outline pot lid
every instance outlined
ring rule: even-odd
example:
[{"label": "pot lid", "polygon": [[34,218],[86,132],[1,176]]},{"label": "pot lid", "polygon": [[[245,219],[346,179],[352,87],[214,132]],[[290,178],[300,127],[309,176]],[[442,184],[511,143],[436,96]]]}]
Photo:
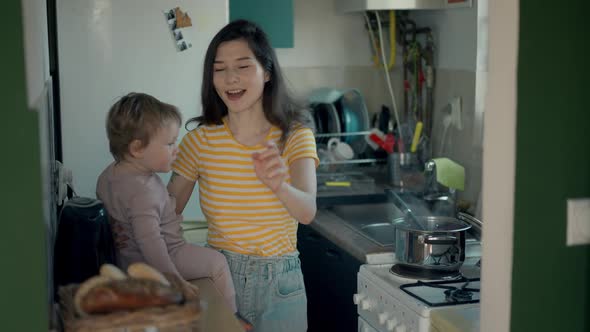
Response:
[{"label": "pot lid", "polygon": [[[454,217],[442,216],[416,216],[414,221],[408,221],[406,217],[398,218],[393,220],[394,226],[402,230],[422,232],[457,232],[469,229],[472,226]],[[414,223],[418,223],[423,229],[420,229]]]}]

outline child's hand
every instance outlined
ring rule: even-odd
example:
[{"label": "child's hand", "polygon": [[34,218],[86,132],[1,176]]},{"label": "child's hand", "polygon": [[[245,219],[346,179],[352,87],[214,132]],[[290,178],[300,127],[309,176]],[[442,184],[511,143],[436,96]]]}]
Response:
[{"label": "child's hand", "polygon": [[288,175],[288,170],[283,160],[280,156],[279,150],[275,143],[266,141],[265,145],[266,147],[265,151],[252,153],[252,160],[253,158],[255,172],[259,180],[276,193],[281,187]]},{"label": "child's hand", "polygon": [[182,282],[183,280],[183,285],[184,291],[186,295],[187,299],[191,300],[192,299],[197,298],[199,293],[199,288],[191,283],[181,278]]}]

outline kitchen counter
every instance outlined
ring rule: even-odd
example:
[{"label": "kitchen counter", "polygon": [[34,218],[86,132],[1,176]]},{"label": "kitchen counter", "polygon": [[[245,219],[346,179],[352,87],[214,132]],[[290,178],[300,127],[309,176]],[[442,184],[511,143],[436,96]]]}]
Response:
[{"label": "kitchen counter", "polygon": [[[366,237],[346,224],[347,223],[328,209],[319,209],[314,220],[309,226],[330,241],[350,254],[361,262],[369,264],[391,264],[395,263],[395,255],[393,246],[381,246]],[[468,241],[466,244],[466,258],[481,257],[481,244],[477,241]]]},{"label": "kitchen counter", "polygon": [[393,247],[384,247],[379,245],[350,227],[340,218],[326,209],[319,209],[314,220],[309,226],[327,239],[363,263],[374,264],[386,264],[393,263],[394,257]]},{"label": "kitchen counter", "polygon": [[385,247],[380,245],[361,234],[350,226],[338,216],[330,211],[327,207],[338,204],[382,203],[387,201],[386,189],[393,189],[390,185],[386,184],[386,179],[384,178],[385,170],[383,167],[378,167],[371,172],[364,172],[362,173],[374,179],[373,184],[355,186],[353,181],[351,188],[331,191],[318,191],[317,195],[318,199],[318,209],[315,219],[309,226],[330,241],[347,252],[361,262],[371,264],[386,264],[393,263],[394,257],[393,247],[389,246]]},{"label": "kitchen counter", "polygon": [[[322,198],[319,194],[320,201],[315,219],[309,226],[314,230],[331,242],[338,246],[361,262],[369,264],[391,264],[395,263],[395,259],[394,246],[383,246],[370,239],[352,227],[343,219],[331,211],[328,204],[322,204]],[[387,200],[385,195],[379,195],[375,191],[372,195],[362,196],[356,196],[345,197],[344,203],[341,201],[337,204],[385,203]],[[466,247],[466,258],[475,257],[481,257],[481,243],[473,238],[467,238]],[[335,202],[338,198],[336,196],[330,198],[331,202]],[[367,212],[370,213],[371,206],[367,204]],[[381,187],[378,188],[382,194],[385,189]]]},{"label": "kitchen counter", "polygon": [[201,317],[202,323],[202,331],[213,331],[236,332],[243,332],[243,328],[226,303],[220,293],[215,287],[212,281],[206,277],[201,279],[191,280],[191,283],[199,287],[203,310]]}]

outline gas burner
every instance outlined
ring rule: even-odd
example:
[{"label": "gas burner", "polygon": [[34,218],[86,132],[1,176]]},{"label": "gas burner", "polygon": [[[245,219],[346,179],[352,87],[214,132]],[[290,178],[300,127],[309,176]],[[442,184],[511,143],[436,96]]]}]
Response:
[{"label": "gas burner", "polygon": [[448,289],[444,291],[444,293],[448,302],[462,302],[469,301],[473,298],[473,293],[470,291],[462,289]]},{"label": "gas burner", "polygon": [[462,278],[462,274],[458,271],[440,271],[425,269],[417,268],[404,265],[395,264],[391,267],[390,272],[395,275],[403,278],[407,278],[423,280],[454,280]]},{"label": "gas burner", "polygon": [[[409,295],[432,307],[463,304],[478,303],[480,295],[479,282],[479,278],[468,279],[463,277],[459,280],[451,281],[437,281],[431,282],[417,281],[416,283],[400,285],[400,288]],[[467,286],[472,284],[472,288]]]}]

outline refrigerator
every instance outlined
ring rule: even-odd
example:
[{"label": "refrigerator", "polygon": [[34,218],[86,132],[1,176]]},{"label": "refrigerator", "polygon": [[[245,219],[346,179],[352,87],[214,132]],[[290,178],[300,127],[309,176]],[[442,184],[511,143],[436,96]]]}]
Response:
[{"label": "refrigerator", "polygon": [[[192,0],[180,1],[148,0],[56,0],[56,10],[61,126],[63,166],[72,172],[72,186],[77,196],[95,197],[95,185],[100,172],[113,160],[109,150],[105,127],[106,115],[110,106],[120,97],[130,92],[142,92],[150,94],[163,101],[178,106],[183,116],[183,121],[201,114],[200,95],[203,62],[206,49],[214,34],[228,22],[229,12],[227,0]],[[198,205],[198,195],[196,187],[183,216],[185,220],[205,220]],[[171,174],[161,174],[166,184]],[[182,126],[179,137],[183,137],[187,130]]]}]

